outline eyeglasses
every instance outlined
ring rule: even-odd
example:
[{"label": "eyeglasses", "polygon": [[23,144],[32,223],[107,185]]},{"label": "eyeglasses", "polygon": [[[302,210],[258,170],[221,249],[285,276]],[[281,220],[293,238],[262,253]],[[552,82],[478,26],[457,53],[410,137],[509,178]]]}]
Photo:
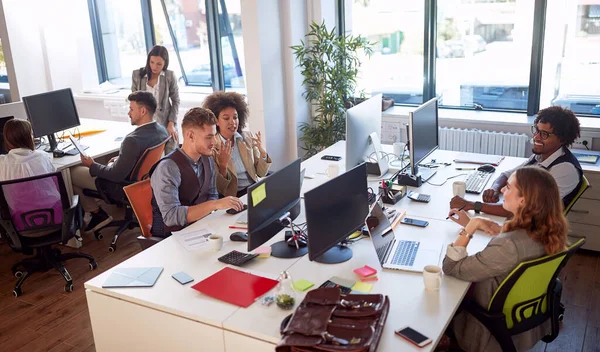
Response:
[{"label": "eyeglasses", "polygon": [[532,135],[535,136],[538,134],[540,134],[542,140],[546,140],[547,139],[551,136],[556,134],[548,132],[543,130],[539,130],[537,126],[536,125],[532,125],[531,128]]}]

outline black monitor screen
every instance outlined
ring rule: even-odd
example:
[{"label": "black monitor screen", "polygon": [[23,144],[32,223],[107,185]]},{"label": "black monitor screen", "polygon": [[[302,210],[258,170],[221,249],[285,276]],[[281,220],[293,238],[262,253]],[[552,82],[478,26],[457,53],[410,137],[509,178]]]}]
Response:
[{"label": "black monitor screen", "polygon": [[362,163],[349,171],[304,194],[304,204],[307,226],[308,238],[309,260],[314,260],[358,229],[363,226],[369,210],[367,184],[367,178],[366,163]]},{"label": "black monitor screen", "polygon": [[298,159],[282,169],[272,174],[266,178],[248,188],[248,251],[253,250],[265,243],[285,227],[277,220],[289,211],[291,220],[293,220],[299,215],[300,209],[300,193],[301,183],[300,174],[301,159]]},{"label": "black monitor screen", "polygon": [[6,122],[14,118],[13,116],[8,116],[6,117],[0,117],[0,154],[7,154],[8,150],[7,152],[6,148],[3,133],[4,126]]},{"label": "black monitor screen", "polygon": [[50,92],[24,97],[23,101],[28,118],[32,126],[34,137],[40,137],[53,134],[80,125],[79,118],[71,90],[67,88]]},{"label": "black monitor screen", "polygon": [[413,168],[417,165],[438,147],[438,108],[437,99],[435,98],[422,105],[413,112],[409,114],[410,146],[411,161]]}]

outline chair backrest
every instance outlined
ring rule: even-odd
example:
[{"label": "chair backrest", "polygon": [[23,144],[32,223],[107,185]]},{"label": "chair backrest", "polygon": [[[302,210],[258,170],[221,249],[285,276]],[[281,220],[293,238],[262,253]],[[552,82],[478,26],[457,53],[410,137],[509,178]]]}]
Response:
[{"label": "chair backrest", "polygon": [[127,186],[123,188],[131,206],[138,220],[143,237],[152,237],[150,230],[152,225],[152,204],[151,206],[152,192],[150,179],[146,179]]},{"label": "chair backrest", "polygon": [[564,210],[564,215],[566,216],[569,212],[573,206],[582,195],[590,186],[589,182],[585,176],[582,176],[582,184],[578,192]]},{"label": "chair backrest", "polygon": [[170,135],[169,137],[160,143],[145,150],[144,152],[138,160],[131,173],[129,179],[134,182],[142,180],[149,172],[153,165],[161,159],[166,143],[171,139]]},{"label": "chair backrest", "polygon": [[506,278],[497,289],[489,303],[488,310],[491,312],[504,313],[507,328],[525,331],[547,319],[546,312],[548,308],[549,298],[554,288],[556,278],[572,254],[585,243],[585,239],[581,238],[566,250],[552,255],[520,263]]}]

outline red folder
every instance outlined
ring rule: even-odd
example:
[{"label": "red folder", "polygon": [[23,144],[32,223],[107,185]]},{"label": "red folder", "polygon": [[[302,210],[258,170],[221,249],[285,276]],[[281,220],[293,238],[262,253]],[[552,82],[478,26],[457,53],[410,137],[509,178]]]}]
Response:
[{"label": "red folder", "polygon": [[277,285],[278,281],[233,269],[229,267],[226,267],[216,273],[192,286],[192,288],[207,295],[232,304],[245,308],[251,305],[254,301]]}]

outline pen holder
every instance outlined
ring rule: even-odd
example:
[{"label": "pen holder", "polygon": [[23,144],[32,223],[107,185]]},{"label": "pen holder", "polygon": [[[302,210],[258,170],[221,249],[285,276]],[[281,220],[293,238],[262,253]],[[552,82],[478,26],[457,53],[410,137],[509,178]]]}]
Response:
[{"label": "pen holder", "polygon": [[381,200],[386,204],[394,205],[395,204],[403,198],[406,194],[406,187],[394,188],[387,188],[379,187],[379,191],[382,196],[381,195]]}]

